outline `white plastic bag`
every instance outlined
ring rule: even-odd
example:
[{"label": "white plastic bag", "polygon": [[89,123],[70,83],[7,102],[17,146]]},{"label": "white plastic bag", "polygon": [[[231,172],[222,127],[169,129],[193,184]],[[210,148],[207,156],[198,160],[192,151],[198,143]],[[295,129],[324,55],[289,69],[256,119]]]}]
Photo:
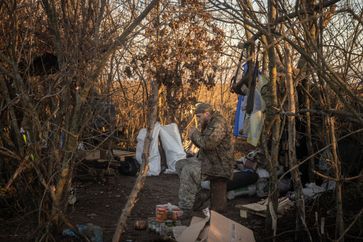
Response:
[{"label": "white plastic bag", "polygon": [[[150,145],[149,167],[148,175],[151,176],[156,176],[160,174],[161,170],[161,164],[160,166],[161,158],[159,153],[158,144],[158,137],[160,129],[160,123],[156,122],[154,127],[151,144]],[[136,155],[136,159],[141,165],[142,161],[142,156],[144,144],[144,142],[146,135],[147,130],[144,128],[139,131],[137,138]]]},{"label": "white plastic bag", "polygon": [[167,173],[174,173],[176,172],[175,167],[176,161],[186,158],[186,154],[183,147],[181,140],[179,131],[177,125],[174,123],[163,126],[161,126],[159,135],[160,137],[162,146],[164,150],[168,169],[164,172]]}]

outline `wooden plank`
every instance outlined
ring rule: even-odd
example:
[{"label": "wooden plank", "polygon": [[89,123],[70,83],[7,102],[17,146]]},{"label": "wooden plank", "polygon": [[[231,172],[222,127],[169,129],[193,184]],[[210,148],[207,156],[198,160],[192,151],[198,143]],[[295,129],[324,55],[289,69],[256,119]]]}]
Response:
[{"label": "wooden plank", "polygon": [[[100,160],[101,158],[101,154],[100,150],[90,150],[86,151],[81,151],[84,152],[84,159],[87,160]],[[136,153],[131,151],[127,151],[114,149],[112,151],[114,156],[116,156],[120,158],[120,160],[124,161],[126,157],[135,157]],[[102,159],[105,159],[105,157],[102,157]]]},{"label": "wooden plank", "polygon": [[119,157],[121,161],[124,161],[126,157],[132,157],[134,158],[136,154],[136,152],[127,151],[121,150],[113,149],[113,154]]},{"label": "wooden plank", "polygon": [[241,205],[236,205],[236,207],[244,210],[251,210],[255,212],[261,212],[266,211],[266,205],[264,205],[257,203],[253,203],[249,204]]},{"label": "wooden plank", "polygon": [[112,150],[114,155],[119,156],[132,157],[136,155],[136,152],[128,151],[114,149]]},{"label": "wooden plank", "polygon": [[88,160],[99,160],[100,158],[100,150],[91,150],[89,151],[84,151],[85,153],[85,158],[83,159]]},{"label": "wooden plank", "polygon": [[[243,218],[247,218],[248,214],[254,214],[259,216],[266,217],[265,212],[267,208],[267,198],[256,203],[237,205],[235,207],[240,209],[240,216]],[[287,197],[283,197],[279,199],[278,210],[278,215],[279,217],[287,211],[291,207],[295,204]]]},{"label": "wooden plank", "polygon": [[[241,209],[240,212],[240,217],[243,218],[248,218],[248,215],[256,215],[262,217],[266,217],[266,213],[265,212],[261,213],[263,212],[257,212],[250,210],[245,210]],[[278,215],[278,217],[281,217],[281,215]]]}]

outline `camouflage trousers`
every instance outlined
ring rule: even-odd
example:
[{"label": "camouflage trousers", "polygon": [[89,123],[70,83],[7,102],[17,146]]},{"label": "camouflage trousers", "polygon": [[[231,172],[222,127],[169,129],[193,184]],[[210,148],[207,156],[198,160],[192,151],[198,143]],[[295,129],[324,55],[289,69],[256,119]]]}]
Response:
[{"label": "camouflage trousers", "polygon": [[189,157],[191,158],[184,159],[177,161],[176,166],[176,170],[179,176],[180,184],[178,194],[179,201],[178,205],[180,209],[184,210],[192,210],[195,200],[196,196],[201,189],[201,163],[198,159],[194,157]]}]

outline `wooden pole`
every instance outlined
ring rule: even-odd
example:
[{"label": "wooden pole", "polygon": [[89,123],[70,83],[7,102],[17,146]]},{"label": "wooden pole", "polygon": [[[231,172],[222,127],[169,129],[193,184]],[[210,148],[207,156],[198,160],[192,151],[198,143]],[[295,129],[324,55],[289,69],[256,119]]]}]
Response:
[{"label": "wooden pole", "polygon": [[113,238],[111,242],[119,242],[122,238],[121,236],[124,231],[126,224],[128,216],[130,215],[133,208],[136,203],[137,197],[139,192],[143,188],[145,179],[146,179],[147,173],[149,169],[149,153],[150,145],[152,140],[152,136],[157,115],[158,86],[155,81],[151,81],[152,92],[148,104],[148,108],[149,112],[147,132],[144,142],[143,152],[142,159],[143,160],[142,165],[140,171],[133,188],[130,194],[127,202],[119,218]]},{"label": "wooden pole", "polygon": [[[296,204],[297,208],[296,225],[297,231],[295,235],[295,241],[303,240],[307,240],[312,241],[311,236],[306,224],[305,217],[305,206],[304,199],[302,191],[302,185],[297,164],[296,151],[296,137],[295,116],[288,116],[288,143],[289,149],[288,153],[289,159],[289,165],[291,169],[292,179],[296,196]],[[290,50],[288,46],[285,41],[285,51],[287,71],[286,74],[286,88],[288,100],[288,111],[295,113],[296,111],[296,97],[295,86],[293,81],[292,72],[292,60]],[[301,236],[304,229],[307,233],[308,238],[301,239],[303,238]],[[294,169],[291,167],[295,167]]]}]

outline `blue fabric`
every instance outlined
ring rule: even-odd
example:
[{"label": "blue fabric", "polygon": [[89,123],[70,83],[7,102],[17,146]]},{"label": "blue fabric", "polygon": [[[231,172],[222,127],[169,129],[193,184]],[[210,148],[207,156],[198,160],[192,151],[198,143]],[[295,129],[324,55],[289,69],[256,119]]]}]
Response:
[{"label": "blue fabric", "polygon": [[248,63],[246,63],[248,62],[244,63],[242,67],[243,69],[243,73],[246,73],[248,70]]},{"label": "blue fabric", "polygon": [[233,134],[235,137],[240,136],[240,135],[239,131],[243,128],[243,124],[245,116],[245,112],[242,109],[243,106],[242,106],[244,98],[244,96],[240,95],[239,94],[238,99],[237,106],[235,114],[235,118],[234,125]]},{"label": "blue fabric", "polygon": [[255,170],[250,168],[244,168],[240,170],[240,172],[245,173],[255,173]]}]

